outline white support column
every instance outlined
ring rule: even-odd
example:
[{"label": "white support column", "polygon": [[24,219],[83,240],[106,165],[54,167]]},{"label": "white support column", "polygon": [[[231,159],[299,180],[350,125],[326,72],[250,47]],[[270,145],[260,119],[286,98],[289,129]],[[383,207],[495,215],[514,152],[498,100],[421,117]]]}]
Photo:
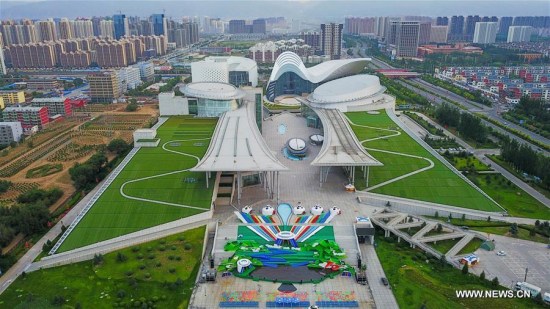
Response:
[{"label": "white support column", "polygon": [[277,205],[279,204],[280,196],[280,187],[279,178],[280,172],[278,171],[276,172],[277,182]]},{"label": "white support column", "polygon": [[237,193],[238,205],[240,205],[241,195],[241,183],[242,181],[241,176],[241,172],[237,172]]},{"label": "white support column", "polygon": [[209,172],[206,172],[206,187],[208,190],[209,186]]},{"label": "white support column", "polygon": [[355,166],[353,166],[352,169],[352,178],[351,182],[353,186],[354,185],[355,173]]},{"label": "white support column", "polygon": [[369,182],[369,178],[370,166],[367,166],[366,179],[366,188],[368,188]]},{"label": "white support column", "polygon": [[320,168],[320,172],[319,176],[320,174],[319,183],[320,187],[322,187],[323,173],[323,166],[321,166]]}]

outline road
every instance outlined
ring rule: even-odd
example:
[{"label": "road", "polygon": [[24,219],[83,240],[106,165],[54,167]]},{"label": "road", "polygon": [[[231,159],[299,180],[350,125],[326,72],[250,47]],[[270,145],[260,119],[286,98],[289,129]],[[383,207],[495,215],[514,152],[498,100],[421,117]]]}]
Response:
[{"label": "road", "polygon": [[[498,113],[498,107],[491,108],[471,101],[465,98],[447,90],[417,78],[415,79],[411,79],[410,82],[426,89],[436,94],[450,99],[467,109],[471,114],[481,113],[490,118],[524,134],[525,134],[534,140],[546,144],[550,144],[550,139],[544,137],[522,127],[512,123],[507,123]],[[496,131],[502,133],[519,142],[528,144],[532,148],[537,151],[544,153],[548,157],[550,153],[516,135],[511,133],[488,121],[482,119],[482,122],[486,125],[491,127]],[[444,100],[436,96],[426,93],[426,92],[398,80],[404,86],[426,97],[435,103],[440,103]],[[372,57],[372,63],[379,68],[388,69],[396,68],[379,59]]]},{"label": "road", "polygon": [[486,164],[491,165],[491,168],[500,173],[506,178],[543,204],[548,207],[550,207],[550,199],[545,196],[514,175],[499,165],[495,162],[489,159],[486,155],[494,154],[498,154],[500,150],[494,149],[475,149],[469,145],[461,139],[450,132],[428,117],[420,113],[415,113],[424,119],[437,128],[442,130],[446,136],[454,139],[459,144],[469,152],[473,152],[474,155],[477,159]]},{"label": "road", "polygon": [[[436,86],[429,83],[420,79],[411,79],[410,81],[419,85],[437,94],[447,97],[452,100],[463,106],[467,107],[472,112],[478,112],[482,113],[488,117],[505,125],[524,134],[528,135],[532,139],[545,144],[550,144],[550,139],[544,137],[513,123],[506,122],[497,112],[497,108],[492,108],[478,104],[464,98],[449,91]],[[473,108],[471,107],[474,106],[481,107],[481,110]]]},{"label": "road", "polygon": [[361,254],[367,266],[366,270],[368,283],[370,288],[377,308],[399,308],[390,286],[384,286],[381,281],[382,277],[386,278],[386,276],[373,246],[369,244],[361,244],[360,246]]},{"label": "road", "polygon": [[[516,135],[511,133],[492,123],[481,118],[481,122],[485,125],[492,128],[494,132],[495,131],[505,135],[512,139],[517,141],[521,143],[524,143],[547,156],[549,156],[550,154],[548,151],[540,149],[539,147],[531,143]],[[434,104],[439,104],[448,103],[447,101],[438,96],[432,94],[400,80],[396,80],[396,82],[413,91],[425,97]],[[469,109],[465,111],[474,115],[476,114],[469,110],[473,106],[463,106]],[[425,88],[423,84],[421,86]]]}]

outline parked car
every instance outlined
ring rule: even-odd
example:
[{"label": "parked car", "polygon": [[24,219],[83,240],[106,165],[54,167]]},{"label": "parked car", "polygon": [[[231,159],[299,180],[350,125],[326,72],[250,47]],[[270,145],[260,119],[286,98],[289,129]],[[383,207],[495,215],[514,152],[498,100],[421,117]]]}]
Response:
[{"label": "parked car", "polygon": [[388,286],[389,284],[388,280],[384,277],[383,278],[382,276],[381,281],[384,286]]},{"label": "parked car", "polygon": [[498,255],[496,256],[506,256],[506,252],[502,251],[498,251],[496,254]]}]

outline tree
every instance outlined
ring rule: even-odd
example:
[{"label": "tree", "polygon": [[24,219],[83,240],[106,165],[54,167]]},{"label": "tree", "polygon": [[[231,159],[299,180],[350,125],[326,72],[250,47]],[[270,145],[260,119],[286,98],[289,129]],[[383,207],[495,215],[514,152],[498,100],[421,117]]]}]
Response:
[{"label": "tree", "polygon": [[489,215],[487,218],[487,222],[490,222],[491,221],[491,217]]},{"label": "tree", "polygon": [[497,288],[499,286],[499,282],[498,277],[495,276],[492,280],[491,282],[491,286],[495,288]]},{"label": "tree", "polygon": [[434,215],[434,216],[437,220],[439,218],[439,214],[437,210]]},{"label": "tree", "polygon": [[127,257],[123,254],[119,252],[120,253],[117,253],[116,261],[117,260],[119,262],[125,262],[127,259]]},{"label": "tree", "polygon": [[93,258],[93,265],[98,265],[102,263],[104,259],[102,254],[95,254]]},{"label": "tree", "polygon": [[5,192],[9,189],[12,184],[12,182],[7,180],[0,180],[0,194]]},{"label": "tree", "polygon": [[125,109],[128,112],[133,112],[137,110],[138,108],[138,107],[137,103],[128,103]]},{"label": "tree", "polygon": [[436,229],[438,233],[441,233],[443,228],[441,224],[438,224],[437,227],[437,229]]},{"label": "tree", "polygon": [[462,274],[468,274],[469,272],[469,268],[468,263],[465,263],[462,268]]},{"label": "tree", "polygon": [[531,228],[530,230],[529,228],[529,235],[530,237],[534,237],[536,234],[536,233],[535,229]]},{"label": "tree", "polygon": [[465,214],[462,214],[461,220],[464,221],[466,220]]},{"label": "tree", "polygon": [[483,282],[486,278],[486,276],[484,271],[482,271],[482,273],[480,274],[480,278]]},{"label": "tree", "polygon": [[514,236],[517,236],[518,232],[518,227],[517,223],[512,223],[509,230],[510,234]]},{"label": "tree", "polygon": [[125,153],[130,147],[130,146],[127,142],[122,139],[114,139],[108,144],[107,149],[108,151],[114,153],[118,155]]}]

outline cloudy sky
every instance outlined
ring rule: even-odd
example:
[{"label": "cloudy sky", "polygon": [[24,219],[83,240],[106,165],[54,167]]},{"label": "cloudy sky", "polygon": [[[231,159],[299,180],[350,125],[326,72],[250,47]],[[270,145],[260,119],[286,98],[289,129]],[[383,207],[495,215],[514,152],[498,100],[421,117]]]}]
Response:
[{"label": "cloudy sky", "polygon": [[239,0],[211,1],[175,1],[153,0],[145,1],[123,0],[114,1],[92,0],[74,0],[70,1],[48,0],[20,0],[16,1],[0,0],[0,19],[12,18],[83,17],[113,15],[119,10],[128,15],[147,16],[155,12],[159,13],[165,10],[167,16],[177,18],[184,16],[207,16],[227,18],[248,18],[278,16],[301,19],[318,19],[330,21],[339,21],[345,16],[387,16],[420,15],[433,16],[468,15],[472,14],[497,16],[546,15],[550,14],[550,1],[496,0],[485,1],[465,0],[460,1],[452,0],[427,1],[399,0],[373,1],[369,0],[343,1],[305,1],[301,0],[287,1],[273,1],[265,0],[245,1]]}]

